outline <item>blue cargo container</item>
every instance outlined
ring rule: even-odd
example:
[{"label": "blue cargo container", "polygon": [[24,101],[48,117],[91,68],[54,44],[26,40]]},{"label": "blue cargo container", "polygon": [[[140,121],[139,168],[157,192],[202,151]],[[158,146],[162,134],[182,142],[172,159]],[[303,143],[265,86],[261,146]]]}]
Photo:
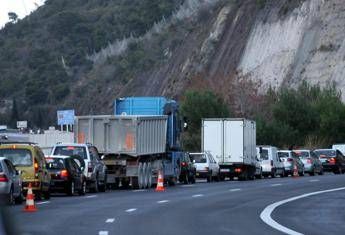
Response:
[{"label": "blue cargo container", "polygon": [[167,150],[180,150],[180,139],[181,127],[178,112],[179,107],[176,101],[167,99],[163,97],[128,97],[124,98],[119,98],[115,100],[114,105],[114,114],[117,115],[168,115],[167,140]]}]

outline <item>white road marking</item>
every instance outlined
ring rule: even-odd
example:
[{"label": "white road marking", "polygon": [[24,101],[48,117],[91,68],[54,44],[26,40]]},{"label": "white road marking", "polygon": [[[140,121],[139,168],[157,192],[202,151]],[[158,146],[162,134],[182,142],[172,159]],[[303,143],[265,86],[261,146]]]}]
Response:
[{"label": "white road marking", "polygon": [[41,202],[37,202],[36,205],[47,204],[51,202],[49,201],[45,201]]},{"label": "white road marking", "polygon": [[107,231],[99,231],[99,235],[108,235],[110,233]]},{"label": "white road marking", "polygon": [[129,213],[136,211],[138,209],[136,208],[132,208],[125,211]]},{"label": "white road marking", "polygon": [[106,221],[106,223],[113,223],[115,220],[115,218],[108,218]]},{"label": "white road marking", "polygon": [[231,189],[228,191],[232,192],[241,191],[241,189],[239,188],[234,188],[236,189]]},{"label": "white road marking", "polygon": [[328,190],[312,192],[313,193],[302,194],[302,195],[286,199],[272,204],[268,206],[264,209],[260,215],[260,218],[268,225],[275,229],[287,234],[292,235],[303,235],[303,234],[288,228],[278,223],[274,220],[272,219],[271,215],[274,210],[278,207],[289,202],[308,197],[315,195],[331,192],[343,190],[345,190],[345,186],[341,188],[337,188]]},{"label": "white road marking", "polygon": [[278,183],[276,184],[271,184],[271,188],[272,187],[282,186],[282,184]]},{"label": "white road marking", "polygon": [[321,180],[315,179],[311,180],[308,181],[310,182],[319,182]]},{"label": "white road marking", "polygon": [[205,196],[202,194],[198,194],[191,196],[194,198],[201,197]]},{"label": "white road marking", "polygon": [[158,204],[161,204],[169,202],[169,200],[160,200],[162,201],[157,201]]},{"label": "white road marking", "polygon": [[84,197],[86,198],[94,198],[98,196],[96,195],[90,195],[88,196]]},{"label": "white road marking", "polygon": [[134,190],[131,192],[144,192],[148,190],[143,189],[137,189],[139,190]]},{"label": "white road marking", "polygon": [[189,184],[185,185],[182,185],[182,187],[193,187],[195,186],[191,184],[187,185]]}]

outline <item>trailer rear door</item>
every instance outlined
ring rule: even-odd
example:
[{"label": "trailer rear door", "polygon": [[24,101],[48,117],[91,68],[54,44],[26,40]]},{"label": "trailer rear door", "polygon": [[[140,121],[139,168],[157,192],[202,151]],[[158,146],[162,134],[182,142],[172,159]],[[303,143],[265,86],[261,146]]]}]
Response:
[{"label": "trailer rear door", "polygon": [[244,140],[243,125],[243,121],[241,120],[224,120],[224,163],[243,163],[243,156]]},{"label": "trailer rear door", "polygon": [[222,147],[223,141],[222,137],[223,131],[223,127],[222,120],[203,120],[203,129],[202,127],[203,132],[202,134],[203,138],[202,142],[202,147],[203,151],[209,151],[218,163],[222,163],[223,161],[222,154],[223,156]]}]

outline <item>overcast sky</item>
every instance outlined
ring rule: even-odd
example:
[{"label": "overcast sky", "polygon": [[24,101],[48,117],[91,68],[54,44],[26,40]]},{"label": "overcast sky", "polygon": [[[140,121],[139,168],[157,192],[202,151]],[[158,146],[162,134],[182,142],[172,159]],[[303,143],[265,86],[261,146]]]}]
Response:
[{"label": "overcast sky", "polygon": [[22,18],[29,14],[37,8],[37,6],[38,6],[42,5],[45,0],[0,0],[0,28],[2,28],[9,20],[8,16],[8,12],[14,12],[20,17],[18,18]]}]

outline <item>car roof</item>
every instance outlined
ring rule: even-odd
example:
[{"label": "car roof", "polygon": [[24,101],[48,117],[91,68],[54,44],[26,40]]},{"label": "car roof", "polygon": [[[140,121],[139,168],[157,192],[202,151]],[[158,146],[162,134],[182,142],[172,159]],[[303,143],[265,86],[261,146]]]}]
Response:
[{"label": "car roof", "polygon": [[292,151],[299,152],[311,152],[311,150],[305,149],[296,149]]},{"label": "car roof", "polygon": [[278,150],[278,152],[292,152],[292,150]]},{"label": "car roof", "polygon": [[88,144],[82,143],[83,144],[79,143],[58,143],[54,146],[67,146],[80,147],[84,147],[88,146]]},{"label": "car roof", "polygon": [[335,151],[338,149],[316,149],[313,151],[332,151],[330,150]]},{"label": "car roof", "polygon": [[196,155],[205,154],[208,152],[195,152],[191,153],[188,154],[192,155]]}]

